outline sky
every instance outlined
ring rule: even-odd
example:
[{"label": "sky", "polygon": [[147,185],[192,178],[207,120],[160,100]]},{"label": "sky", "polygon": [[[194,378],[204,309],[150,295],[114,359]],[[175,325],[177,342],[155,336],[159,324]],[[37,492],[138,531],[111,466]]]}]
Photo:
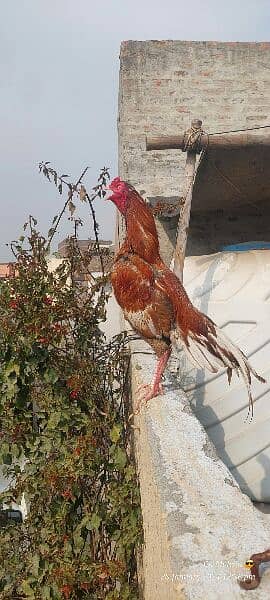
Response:
[{"label": "sky", "polygon": [[[0,114],[1,139],[0,174],[1,189],[0,248],[0,263],[10,259],[11,253],[5,244],[21,235],[23,225],[29,214],[37,217],[41,232],[47,232],[53,217],[61,209],[63,201],[52,184],[38,173],[39,161],[49,161],[58,172],[71,174],[71,181],[75,181],[85,166],[90,166],[85,182],[89,188],[95,184],[98,171],[105,165],[109,167],[112,176],[117,175],[117,117],[119,53],[121,40],[175,39],[182,40],[269,41],[270,4],[268,0],[160,0],[17,0],[9,0],[1,5],[0,41],[1,89]],[[114,206],[98,199],[95,204],[101,235],[104,239],[114,239]],[[88,238],[92,236],[90,221],[84,212],[85,225],[79,237]],[[56,238],[57,243],[70,232],[70,223],[64,221]]]}]

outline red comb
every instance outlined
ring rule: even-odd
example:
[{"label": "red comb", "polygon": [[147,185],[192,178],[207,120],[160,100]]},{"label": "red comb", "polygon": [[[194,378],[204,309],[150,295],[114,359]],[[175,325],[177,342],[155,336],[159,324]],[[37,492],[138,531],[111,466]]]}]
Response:
[{"label": "red comb", "polygon": [[120,182],[121,184],[121,178],[118,176],[114,178],[110,183],[108,187],[113,190],[114,187],[119,185]]}]

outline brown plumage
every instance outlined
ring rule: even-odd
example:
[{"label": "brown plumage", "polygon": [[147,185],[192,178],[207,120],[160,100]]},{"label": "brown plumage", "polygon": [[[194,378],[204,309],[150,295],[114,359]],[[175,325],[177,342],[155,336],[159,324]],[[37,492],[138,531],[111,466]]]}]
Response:
[{"label": "brown plumage", "polygon": [[242,375],[247,388],[251,413],[253,416],[253,405],[250,387],[251,381],[251,372],[260,382],[266,382],[251,366],[245,356],[208,317],[196,309],[190,301],[181,282],[176,276],[164,263],[160,257],[158,236],[153,216],[149,208],[135,189],[118,178],[114,178],[109,187],[112,192],[109,198],[116,204],[126,221],[126,238],[115,258],[111,276],[111,281],[116,299],[123,310],[126,319],[132,327],[154,350],[159,359],[156,373],[152,388],[144,398],[148,400],[160,393],[160,381],[170,355],[173,346],[177,349],[183,347],[192,363],[198,367],[205,368],[214,373],[221,367],[226,367],[229,381],[233,370]]}]

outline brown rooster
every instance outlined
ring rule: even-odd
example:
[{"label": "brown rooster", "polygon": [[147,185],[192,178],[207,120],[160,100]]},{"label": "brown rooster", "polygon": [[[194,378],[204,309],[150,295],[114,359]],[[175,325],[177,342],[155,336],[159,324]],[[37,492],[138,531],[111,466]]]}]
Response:
[{"label": "brown rooster", "polygon": [[107,199],[113,201],[126,220],[126,238],[115,258],[111,276],[111,281],[116,299],[123,311],[125,318],[136,332],[152,347],[159,359],[153,383],[145,393],[143,400],[147,401],[162,393],[161,380],[173,347],[177,350],[184,348],[191,362],[201,368],[206,368],[215,374],[220,367],[226,367],[229,383],[233,370],[242,375],[247,388],[249,401],[249,410],[253,417],[253,404],[251,392],[251,373],[260,381],[265,383],[264,379],[256,373],[241,350],[231,342],[213,321],[194,307],[188,297],[182,284],[173,272],[165,265],[160,256],[158,236],[153,216],[149,208],[136,190],[117,176],[107,188],[112,192]]}]

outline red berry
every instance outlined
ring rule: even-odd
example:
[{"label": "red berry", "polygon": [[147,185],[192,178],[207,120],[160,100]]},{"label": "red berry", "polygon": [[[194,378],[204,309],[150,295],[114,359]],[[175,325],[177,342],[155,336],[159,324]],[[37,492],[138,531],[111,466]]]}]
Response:
[{"label": "red berry", "polygon": [[64,490],[62,493],[62,496],[67,499],[71,499],[72,498],[72,494],[70,490],[66,489],[68,490]]},{"label": "red berry", "polygon": [[70,585],[66,584],[67,585],[63,585],[60,591],[64,596],[66,600],[68,600],[70,597],[72,591],[72,587]]},{"label": "red berry", "polygon": [[87,582],[82,582],[80,586],[81,588],[82,589],[86,591],[90,588],[90,584]]},{"label": "red berry", "polygon": [[17,309],[18,307],[18,302],[15,300],[11,300],[9,303],[10,308]]},{"label": "red berry", "polygon": [[73,399],[76,399],[77,398],[79,394],[79,390],[72,390],[70,393],[70,397]]},{"label": "red berry", "polygon": [[43,298],[43,302],[47,305],[51,305],[53,301],[53,300],[50,296],[46,296]]},{"label": "red berry", "polygon": [[49,339],[45,337],[42,337],[38,339],[38,342],[42,344],[47,344],[49,343]]}]

